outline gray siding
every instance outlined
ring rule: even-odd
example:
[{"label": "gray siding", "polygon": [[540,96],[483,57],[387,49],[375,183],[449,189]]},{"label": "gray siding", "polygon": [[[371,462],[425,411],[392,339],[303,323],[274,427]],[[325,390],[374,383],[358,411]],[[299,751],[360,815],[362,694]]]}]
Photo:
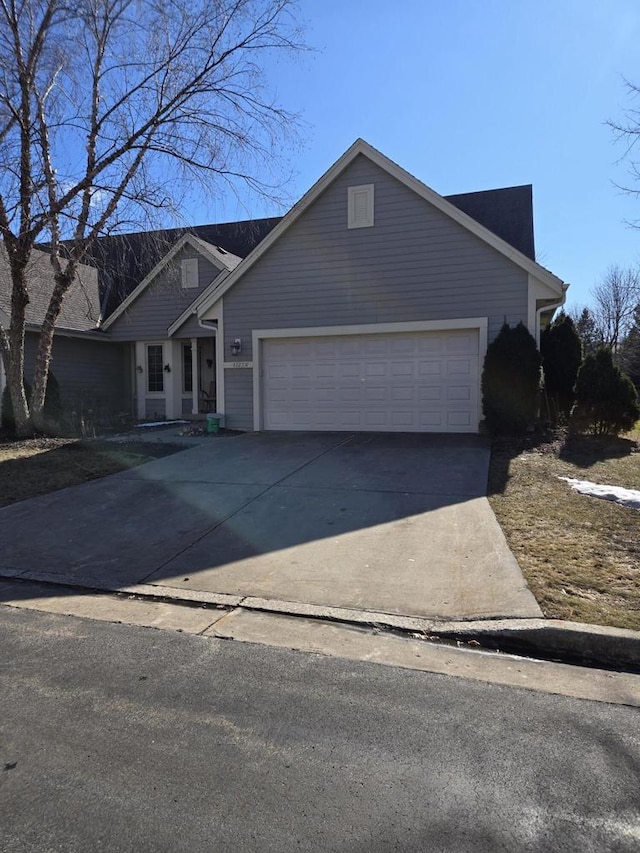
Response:
[{"label": "gray siding", "polygon": [[[287,232],[224,297],[225,359],[230,359],[230,346],[236,336],[243,339],[242,361],[250,359],[252,329],[346,325],[478,317],[488,317],[490,341],[505,320],[512,324],[527,320],[527,273],[365,158],[360,155]],[[252,391],[250,377],[243,371],[225,371],[227,424],[233,428],[252,429]],[[347,229],[347,187],[367,183],[375,184],[375,224],[373,228]]]},{"label": "gray siding", "polygon": [[211,337],[214,333],[211,329],[204,329],[199,325],[197,316],[194,315],[188,318],[173,335],[174,338],[186,339],[191,338]]},{"label": "gray siding", "polygon": [[[63,403],[68,410],[91,410],[96,419],[105,419],[114,414],[131,410],[130,360],[127,345],[117,345],[107,340],[89,340],[85,338],[66,337],[58,334],[54,339],[51,368],[59,384]],[[33,375],[38,336],[34,333],[27,333],[25,344],[25,376],[31,382]]]},{"label": "gray siding", "polygon": [[154,399],[146,398],[145,405],[145,420],[163,420],[166,416],[166,403],[164,399]]},{"label": "gray siding", "polygon": [[225,427],[232,429],[253,430],[253,371],[248,369],[226,369],[225,374]]},{"label": "gray siding", "polygon": [[[134,341],[139,340],[161,340],[167,338],[167,329],[211,283],[220,274],[220,270],[198,252],[187,245],[115,322],[107,331],[112,340]],[[185,289],[181,288],[180,265],[181,260],[198,257],[198,287]],[[199,330],[203,335],[208,334],[203,330]]]}]

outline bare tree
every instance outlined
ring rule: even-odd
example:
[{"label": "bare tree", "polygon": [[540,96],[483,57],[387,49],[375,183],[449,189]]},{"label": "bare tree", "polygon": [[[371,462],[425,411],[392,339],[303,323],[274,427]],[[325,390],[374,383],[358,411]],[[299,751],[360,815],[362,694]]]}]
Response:
[{"label": "bare tree", "polygon": [[[610,119],[606,123],[613,132],[616,143],[623,149],[619,160],[626,162],[631,182],[623,185],[617,184],[619,188],[625,192],[635,196],[640,196],[640,153],[637,146],[640,141],[640,86],[626,79],[624,83],[630,104],[623,111],[621,119]],[[630,223],[636,227],[640,225],[638,221]]]},{"label": "bare tree", "polygon": [[[171,205],[177,187],[204,176],[210,189],[214,179],[242,180],[261,193],[270,193],[268,168],[296,121],[270,97],[262,69],[269,54],[295,51],[301,47],[293,13],[294,0],[0,0],[0,235],[6,249],[12,284],[11,315],[8,329],[0,328],[0,342],[19,435],[41,423],[55,327],[64,299],[95,237],[123,223],[139,223],[150,210],[162,210]],[[27,401],[23,386],[24,367],[25,311],[29,301],[29,262],[36,245],[49,248],[55,283],[39,337],[31,400]]]},{"label": "bare tree", "polygon": [[611,265],[603,278],[592,290],[594,320],[603,344],[615,353],[633,324],[635,310],[640,301],[640,274],[637,269],[621,267],[617,265]]}]

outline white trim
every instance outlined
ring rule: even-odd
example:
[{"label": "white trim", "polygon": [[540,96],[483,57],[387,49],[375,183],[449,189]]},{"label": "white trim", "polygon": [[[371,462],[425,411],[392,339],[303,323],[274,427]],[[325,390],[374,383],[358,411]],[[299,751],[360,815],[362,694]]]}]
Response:
[{"label": "white trim", "polygon": [[191,363],[192,386],[192,414],[197,415],[199,411],[199,397],[200,393],[199,374],[198,351],[198,338],[191,338],[190,341],[192,365]]},{"label": "white trim", "polygon": [[188,233],[182,236],[169,251],[106,320],[102,325],[102,329],[108,329],[115,321],[138,297],[179,252],[188,243],[193,249],[206,257],[214,266],[222,271],[228,271],[229,267],[224,262],[214,246],[211,245]]},{"label": "white trim", "polygon": [[[143,363],[145,379],[145,396],[150,397],[166,397],[167,387],[167,381],[165,377],[164,366],[166,357],[165,350],[165,341],[144,341],[144,363]],[[160,346],[162,349],[162,369],[163,387],[162,391],[150,391],[149,386],[149,363],[148,348],[151,346]]]},{"label": "white trim", "polygon": [[[54,336],[61,337],[76,338],[89,341],[95,341],[103,343],[113,344],[113,339],[102,333],[101,329],[96,328],[92,328],[88,330],[75,330],[55,327],[54,332]],[[25,327],[25,331],[39,334],[42,330],[42,326],[34,323],[27,323]]]},{"label": "white trim", "polygon": [[203,318],[219,298],[223,296],[293,224],[321,194],[347,167],[359,155],[363,155],[396,179],[519,266],[552,288],[559,296],[562,292],[563,281],[506,242],[378,151],[362,139],[358,139],[325,173],[292,208],[280,222],[229,275],[217,293],[211,293],[209,301],[203,300],[198,309],[198,317]]},{"label": "white trim", "polygon": [[[528,282],[527,327],[534,338],[539,341],[539,330],[538,300],[551,300],[558,301],[558,293],[534,277],[529,274]],[[566,300],[566,292],[569,286],[564,284],[562,294],[562,305]],[[549,303],[549,308],[551,308],[551,303]]]},{"label": "white trim", "polygon": [[[146,385],[146,369],[145,365],[146,351],[143,341],[135,341],[135,347],[134,368],[136,380],[137,416],[138,420],[142,420],[145,415]],[[143,367],[141,373],[137,369],[138,365]]]},{"label": "white trim", "polygon": [[[348,186],[347,225],[347,229],[357,229],[370,227],[374,227],[374,184],[365,184],[367,185]],[[366,203],[366,209],[363,217],[358,218],[356,210],[356,197],[364,194]]]},{"label": "white trim", "polygon": [[551,312],[552,317],[556,310],[563,307],[566,301],[566,288],[561,300],[554,303],[548,303],[541,306],[536,310],[535,333],[536,346],[540,349],[541,337],[541,317],[542,313]]},{"label": "white trim", "polygon": [[167,332],[168,337],[172,337],[189,318],[193,316],[197,316],[197,309],[205,297],[207,296],[224,281],[229,272],[228,270],[223,270],[205,289],[201,294],[199,294],[183,313],[168,327]]},{"label": "white trim", "polygon": [[477,419],[478,425],[482,418],[481,376],[488,343],[488,317],[419,321],[355,325],[253,330],[252,337],[253,365],[253,431],[260,431],[262,427],[262,401],[261,397],[262,359],[261,341],[273,338],[292,338],[401,333],[456,330],[457,329],[477,329],[479,338],[478,385],[478,406]]},{"label": "white trim", "polygon": [[198,320],[201,328],[208,329],[214,334],[215,340],[215,362],[216,384],[216,408],[218,413],[224,414],[225,410],[224,355],[224,323],[223,302],[221,299],[216,306],[215,311],[210,319],[218,321],[215,328],[206,326],[202,320]]}]

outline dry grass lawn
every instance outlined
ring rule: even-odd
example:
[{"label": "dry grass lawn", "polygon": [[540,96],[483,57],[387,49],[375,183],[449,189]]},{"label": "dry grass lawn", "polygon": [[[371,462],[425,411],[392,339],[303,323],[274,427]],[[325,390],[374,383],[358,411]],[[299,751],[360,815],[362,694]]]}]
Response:
[{"label": "dry grass lawn", "polygon": [[24,440],[0,440],[0,507],[22,500],[118,472],[173,453],[184,448],[178,446],[158,443],[136,442],[121,444],[95,440],[86,441],[75,439],[37,438]]},{"label": "dry grass lawn", "polygon": [[574,492],[559,476],[566,476],[602,484],[640,489],[640,430],[616,440],[599,440],[586,437],[535,443],[496,442],[492,456],[489,487],[490,502],[531,589],[546,616],[640,630],[640,511]]}]

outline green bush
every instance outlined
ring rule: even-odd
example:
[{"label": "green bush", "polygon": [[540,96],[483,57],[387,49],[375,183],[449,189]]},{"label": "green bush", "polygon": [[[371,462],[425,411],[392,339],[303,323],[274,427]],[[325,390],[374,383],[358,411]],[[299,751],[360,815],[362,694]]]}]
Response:
[{"label": "green bush", "polygon": [[590,432],[596,435],[617,435],[632,428],[640,416],[640,407],[634,385],[626,374],[614,363],[611,351],[602,347],[593,355],[587,356],[578,374],[575,389],[576,400],[571,417],[571,426],[578,431]]},{"label": "green bush", "polygon": [[522,322],[513,329],[505,322],[498,335],[488,347],[485,359],[482,380],[483,410],[487,427],[492,433],[521,434],[533,426],[537,417],[541,376],[541,357],[533,338]]},{"label": "green bush", "polygon": [[545,386],[549,407],[550,420],[555,425],[559,419],[565,420],[569,417],[575,398],[574,388],[582,359],[582,344],[572,319],[563,312],[542,332],[540,344]]},{"label": "green bush", "polygon": [[[59,427],[62,417],[62,407],[59,384],[54,374],[50,373],[48,378],[44,410],[45,423],[47,431],[56,432]],[[2,397],[2,411],[1,424],[4,431],[10,434],[15,433],[15,420],[12,401],[7,384],[3,390]],[[26,397],[28,401],[31,394],[31,384],[25,380],[24,385]]]}]

